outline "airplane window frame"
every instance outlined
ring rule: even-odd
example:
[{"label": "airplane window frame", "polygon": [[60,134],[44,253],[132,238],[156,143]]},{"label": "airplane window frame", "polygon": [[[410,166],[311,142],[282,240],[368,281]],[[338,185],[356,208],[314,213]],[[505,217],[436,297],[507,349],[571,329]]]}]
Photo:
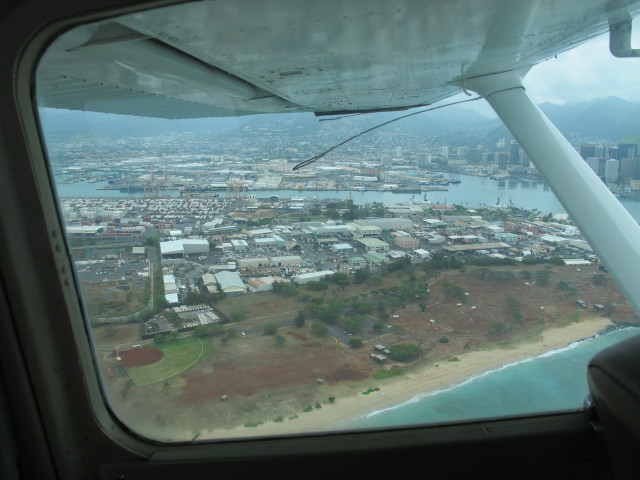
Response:
[{"label": "airplane window frame", "polygon": [[[25,43],[13,83],[16,97],[15,105],[10,95],[2,94],[2,104],[11,106],[2,117],[15,120],[12,132],[23,140],[23,145],[12,153],[24,153],[25,165],[13,167],[14,178],[27,187],[26,192],[37,195],[25,205],[16,207],[17,214],[25,214],[33,207],[33,224],[8,233],[6,242],[11,252],[16,252],[26,236],[35,236],[26,243],[30,250],[41,248],[40,257],[30,260],[21,255],[5,262],[16,275],[16,285],[5,287],[15,297],[5,300],[12,306],[13,318],[22,313],[17,337],[32,344],[37,353],[26,353],[26,362],[32,376],[46,385],[46,391],[56,392],[45,407],[54,416],[64,410],[64,403],[77,396],[70,404],[87,403],[79,409],[84,413],[92,411],[94,425],[82,424],[84,420],[70,418],[70,411],[64,415],[75,427],[70,431],[60,423],[62,419],[44,418],[43,423],[48,431],[62,439],[67,433],[75,436],[80,432],[102,437],[103,444],[110,444],[113,461],[127,456],[134,461],[154,457],[162,462],[188,458],[214,459],[280,456],[289,455],[294,444],[299,454],[314,454],[341,451],[368,451],[389,446],[422,447],[427,445],[462,444],[485,439],[488,429],[492,429],[495,438],[506,441],[532,429],[542,432],[584,431],[588,411],[526,417],[492,419],[454,424],[357,432],[343,432],[275,438],[259,438],[240,441],[208,442],[204,444],[163,444],[139,437],[119,422],[105,403],[78,295],[78,284],[67,243],[63,241],[62,218],[57,204],[32,97],[32,88],[37,59],[43,48],[58,33],[77,24],[125,13],[121,10],[68,16],[48,25]],[[29,272],[37,270],[36,259],[41,261],[51,283],[38,282],[29,297],[18,289],[30,283],[25,273],[20,274],[18,263],[25,261]],[[63,339],[53,340],[54,326],[48,325],[47,332],[53,337],[48,339],[41,335],[43,310],[36,303],[53,308],[46,318],[56,317],[64,320],[62,327]],[[51,379],[51,365],[68,370]],[[77,374],[82,374],[82,385],[68,386]],[[106,0],[99,5],[104,8],[119,6],[118,2]],[[62,443],[67,447],[82,443],[75,438]],[[170,4],[183,2],[154,2],[153,6]],[[21,196],[13,191],[13,200],[19,203]],[[127,11],[150,8],[128,6]],[[64,345],[72,340],[77,350]],[[105,470],[121,468],[120,463]],[[37,394],[44,398],[43,389]],[[6,205],[0,211],[7,213]]]}]

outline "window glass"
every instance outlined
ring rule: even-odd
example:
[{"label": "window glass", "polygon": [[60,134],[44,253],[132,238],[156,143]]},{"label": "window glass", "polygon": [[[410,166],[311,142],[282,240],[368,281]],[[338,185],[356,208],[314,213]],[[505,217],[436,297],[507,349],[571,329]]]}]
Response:
[{"label": "window glass", "polygon": [[[285,80],[309,75],[296,92],[311,102],[311,91],[337,99],[314,84],[329,79],[318,66],[314,75],[295,65],[302,48],[273,33],[271,44],[289,50],[292,61],[279,61],[276,74],[258,57],[270,46],[252,39],[265,29],[253,15],[240,22],[232,8],[201,2],[80,27],[61,36],[43,57],[38,70],[37,99],[47,155],[106,401],[121,421],[143,436],[162,441],[209,440],[446,422],[580,409],[587,395],[586,364],[596,351],[636,333],[637,317],[607,271],[525,153],[482,100],[415,115],[363,132],[417,110],[357,115],[316,116],[267,89],[269,74]],[[637,84],[638,67],[609,57],[606,38],[533,68],[526,81],[528,91],[635,218],[640,218],[637,122],[628,121],[640,98],[628,96]],[[196,33],[204,21],[219,49],[207,50]],[[351,138],[355,138],[303,168],[293,167]],[[273,25],[286,20],[267,15],[264,22]],[[469,99],[461,94],[437,105]]]}]

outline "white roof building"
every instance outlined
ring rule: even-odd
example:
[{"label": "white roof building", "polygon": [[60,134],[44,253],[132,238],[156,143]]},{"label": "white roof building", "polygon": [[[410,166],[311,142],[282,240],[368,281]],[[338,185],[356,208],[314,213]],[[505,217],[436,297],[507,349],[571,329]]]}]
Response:
[{"label": "white roof building", "polygon": [[248,233],[250,237],[257,238],[262,237],[271,236],[273,233],[271,229],[256,229],[254,230],[250,230]]},{"label": "white roof building", "polygon": [[176,293],[173,293],[169,294],[165,294],[165,298],[169,305],[174,305],[179,304],[178,294]]},{"label": "white roof building", "polygon": [[210,249],[208,240],[204,239],[183,239],[179,240],[175,240],[163,242],[160,242],[160,248],[162,256],[191,254],[196,253],[209,253]]},{"label": "white roof building", "polygon": [[245,250],[248,246],[248,244],[245,240],[237,239],[232,239],[231,242],[232,247],[237,251]]},{"label": "white roof building", "polygon": [[216,281],[220,284],[221,289],[224,293],[231,294],[239,294],[246,293],[247,288],[246,286],[240,277],[236,272],[228,271],[220,271],[215,274]]},{"label": "white roof building", "polygon": [[325,277],[325,276],[332,275],[336,272],[326,270],[324,271],[312,272],[299,274],[294,277],[294,282],[301,284],[305,284],[312,281],[318,281]]},{"label": "white roof building", "polygon": [[347,252],[353,250],[353,246],[347,243],[338,243],[331,246],[331,250],[338,253],[345,252]]}]

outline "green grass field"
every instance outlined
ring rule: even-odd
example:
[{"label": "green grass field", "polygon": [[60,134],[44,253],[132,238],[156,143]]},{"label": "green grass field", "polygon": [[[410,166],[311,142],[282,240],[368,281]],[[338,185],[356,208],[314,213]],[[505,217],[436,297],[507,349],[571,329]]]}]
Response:
[{"label": "green grass field", "polygon": [[164,352],[164,357],[159,361],[153,364],[144,366],[128,368],[129,378],[133,380],[135,386],[142,386],[167,380],[173,376],[184,372],[210,354],[211,344],[208,340],[203,341],[195,337],[186,338],[170,341],[166,344],[154,345],[155,348],[158,348]]}]

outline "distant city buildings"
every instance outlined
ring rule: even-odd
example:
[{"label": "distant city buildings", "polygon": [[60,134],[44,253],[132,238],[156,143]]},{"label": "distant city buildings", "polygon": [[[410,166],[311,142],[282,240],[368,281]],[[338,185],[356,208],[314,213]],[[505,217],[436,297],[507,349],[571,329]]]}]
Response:
[{"label": "distant city buildings", "polygon": [[619,144],[616,146],[611,146],[593,143],[582,143],[579,148],[580,155],[595,173],[604,180],[611,183],[620,183],[628,186],[632,180],[638,180],[640,173],[638,166],[638,144]]}]

